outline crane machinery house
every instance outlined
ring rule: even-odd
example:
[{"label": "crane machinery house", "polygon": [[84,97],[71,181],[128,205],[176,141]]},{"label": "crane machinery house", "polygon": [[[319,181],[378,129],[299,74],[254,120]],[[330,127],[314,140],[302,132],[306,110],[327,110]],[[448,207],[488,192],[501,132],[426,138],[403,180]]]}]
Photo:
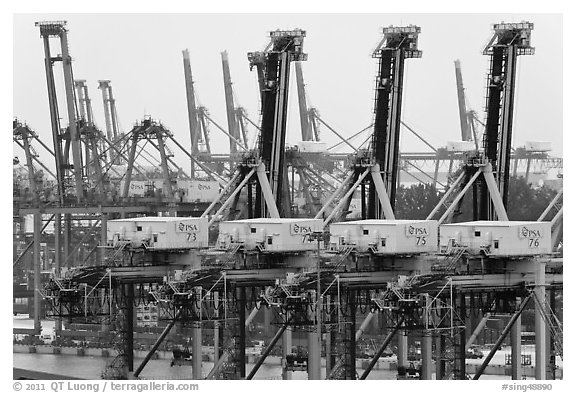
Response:
[{"label": "crane machinery house", "polygon": [[551,254],[551,222],[513,221],[473,221],[440,225],[440,253],[449,253],[456,247],[465,247],[468,254],[482,254],[499,257],[520,257],[547,254]]},{"label": "crane machinery house", "polygon": [[311,233],[322,231],[322,219],[316,219],[284,218],[256,218],[254,219],[249,219],[221,222],[219,226],[219,234],[217,246],[221,249],[230,249],[235,244],[240,244],[244,246],[245,250],[251,250],[258,249],[263,252],[301,252],[313,250],[317,249],[317,242],[311,240]]},{"label": "crane machinery house", "polygon": [[208,221],[206,217],[140,217],[136,218],[112,220],[108,221],[107,234],[108,245],[115,247],[122,243],[135,247],[143,247],[149,249],[161,250],[180,249],[190,249],[203,248],[208,246]]},{"label": "crane machinery house", "polygon": [[353,247],[356,252],[370,252],[380,255],[388,255],[432,253],[437,252],[438,228],[438,222],[434,220],[390,220],[368,219],[330,224],[330,250],[338,252]]}]

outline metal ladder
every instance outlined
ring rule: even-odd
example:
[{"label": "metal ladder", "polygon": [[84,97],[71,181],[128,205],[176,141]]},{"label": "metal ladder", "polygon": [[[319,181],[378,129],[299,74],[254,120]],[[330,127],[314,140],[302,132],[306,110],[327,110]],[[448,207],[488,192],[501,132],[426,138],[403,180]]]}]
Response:
[{"label": "metal ladder", "polygon": [[131,241],[127,241],[124,240],[117,242],[113,249],[114,253],[110,256],[106,256],[105,260],[107,261],[105,262],[112,262],[116,260],[122,253],[123,251],[130,242]]},{"label": "metal ladder", "polygon": [[455,269],[458,262],[466,250],[467,248],[463,246],[455,246],[451,247],[449,255],[447,255],[446,259],[448,262],[447,266],[447,270],[451,271]]}]

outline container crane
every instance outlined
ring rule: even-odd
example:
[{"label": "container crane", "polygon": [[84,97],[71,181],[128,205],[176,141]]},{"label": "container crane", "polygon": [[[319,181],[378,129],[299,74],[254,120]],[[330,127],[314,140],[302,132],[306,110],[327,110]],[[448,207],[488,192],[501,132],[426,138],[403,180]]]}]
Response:
[{"label": "container crane", "polygon": [[[278,218],[290,212],[287,172],[284,163],[289,80],[290,62],[306,60],[307,56],[303,51],[303,42],[306,32],[299,29],[289,31],[278,30],[270,32],[270,42],[264,51],[247,53],[251,69],[256,68],[259,82],[262,110],[262,120],[257,151],[247,152],[229,182],[220,195],[202,215],[206,216],[213,213],[210,224],[217,220],[228,207],[235,212],[241,190],[247,185],[247,201],[248,217],[253,218],[267,217]],[[218,203],[223,203],[216,213],[211,212]],[[253,193],[255,188],[255,198]]]},{"label": "container crane", "polygon": [[[105,119],[106,133],[107,140],[115,143],[121,136],[118,123],[116,104],[116,101],[114,97],[110,80],[98,80],[98,88],[102,91],[102,95]],[[109,159],[111,163],[118,165],[122,163],[121,157],[118,156],[121,155],[110,150],[109,155]]]},{"label": "container crane", "polygon": [[78,120],[78,127],[80,134],[81,140],[84,144],[85,153],[83,157],[85,161],[85,174],[92,186],[98,189],[100,196],[103,196],[105,192],[105,182],[107,182],[104,176],[101,163],[106,164],[106,154],[102,153],[106,145],[103,134],[97,129],[94,123],[91,101],[88,91],[88,87],[85,80],[75,80],[76,94],[77,101],[76,106],[79,108],[80,116]]},{"label": "container crane", "polygon": [[24,151],[26,159],[27,175],[29,183],[29,187],[28,188],[32,198],[33,203],[38,203],[42,185],[42,175],[36,168],[34,163],[38,164],[45,172],[55,178],[55,176],[52,171],[48,168],[39,160],[39,156],[31,143],[35,140],[40,143],[41,146],[53,155],[53,152],[39,139],[37,134],[26,124],[22,124],[18,119],[13,119],[13,141]]},{"label": "container crane", "polygon": [[227,51],[221,52],[225,96],[228,127],[228,133],[235,139],[230,139],[230,150],[231,156],[239,152],[235,141],[241,141],[246,149],[247,147],[247,138],[246,133],[242,124],[242,118],[239,114],[238,108],[235,107],[232,83],[231,79],[229,61]]},{"label": "container crane", "polygon": [[[469,158],[462,168],[455,174],[457,178],[427,219],[433,218],[440,210],[443,205],[448,207],[439,221],[451,220],[452,214],[467,191],[473,187],[474,220],[493,220],[497,219],[507,221],[506,204],[508,197],[508,186],[510,171],[512,131],[512,117],[513,111],[517,56],[522,55],[530,55],[535,53],[530,41],[533,24],[528,22],[508,23],[493,24],[494,33],[483,53],[490,56],[490,67],[487,78],[486,125],[483,141],[483,151]],[[476,181],[482,173],[482,178]]]},{"label": "container crane", "polygon": [[[188,49],[182,50],[185,80],[189,125],[191,145],[191,154],[197,157],[200,151],[200,146],[204,145],[207,152],[210,153],[210,146],[208,132],[205,120],[202,115],[204,111],[200,111],[196,104],[194,84],[192,77],[190,61],[190,55]],[[192,177],[194,177],[195,169],[195,163],[191,160],[191,171]]]},{"label": "container crane", "polygon": [[[418,48],[418,36],[421,28],[413,25],[404,27],[383,27],[383,38],[374,51],[372,57],[379,59],[379,71],[376,79],[375,98],[375,118],[371,146],[368,151],[357,152],[351,173],[315,217],[321,218],[333,200],[340,199],[336,206],[324,221],[325,226],[333,219],[346,214],[352,196],[357,187],[362,185],[361,196],[362,218],[381,218],[394,219],[394,208],[399,162],[399,144],[401,120],[401,109],[405,59],[421,57],[422,53]],[[368,203],[365,202],[368,195]]]},{"label": "container crane", "polygon": [[[62,205],[67,194],[67,185],[73,182],[75,199],[79,202],[84,199],[84,192],[83,183],[84,179],[80,141],[80,136],[77,126],[77,117],[74,94],[74,84],[72,70],[72,61],[69,52],[66,22],[60,21],[48,22],[35,22],[40,30],[40,34],[44,44],[46,74],[54,148],[59,199]],[[68,118],[68,128],[63,130],[60,125],[60,120],[53,66],[56,61],[62,62],[66,97],[66,111]],[[50,48],[50,38],[59,38],[62,54],[53,58]],[[72,149],[72,163],[69,162],[69,153]]]}]

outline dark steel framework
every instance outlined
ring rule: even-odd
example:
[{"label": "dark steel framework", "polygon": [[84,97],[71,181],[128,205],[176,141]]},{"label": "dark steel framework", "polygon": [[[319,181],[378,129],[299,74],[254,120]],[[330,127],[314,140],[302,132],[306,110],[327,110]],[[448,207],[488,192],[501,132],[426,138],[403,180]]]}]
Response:
[{"label": "dark steel framework", "polygon": [[[379,59],[379,70],[376,80],[375,95],[375,115],[374,130],[372,140],[372,153],[374,162],[379,164],[385,186],[393,210],[395,205],[396,187],[398,180],[400,140],[401,111],[404,76],[404,65],[405,59],[422,57],[422,51],[418,50],[418,36],[421,30],[419,26],[409,26],[405,27],[388,27],[383,29],[384,38],[374,51],[373,57]],[[381,213],[373,180],[371,178],[370,183],[367,218],[381,218]]]},{"label": "dark steel framework", "polygon": [[[505,23],[493,24],[494,34],[484,50],[484,54],[490,56],[490,69],[487,77],[486,118],[486,125],[483,143],[485,157],[492,166],[495,173],[496,182],[505,207],[507,206],[511,156],[511,149],[517,61],[518,55],[534,55],[534,49],[531,45],[531,33],[534,24],[527,22],[520,23]],[[480,187],[480,194],[478,218],[484,220],[494,219],[494,212],[486,184],[482,183]]]}]

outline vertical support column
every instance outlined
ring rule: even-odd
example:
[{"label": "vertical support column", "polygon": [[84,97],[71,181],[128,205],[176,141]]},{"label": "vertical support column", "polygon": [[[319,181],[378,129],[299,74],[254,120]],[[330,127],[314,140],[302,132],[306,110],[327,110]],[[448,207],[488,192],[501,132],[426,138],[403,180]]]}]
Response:
[{"label": "vertical support column", "polygon": [[444,335],[441,332],[437,334],[436,341],[437,354],[436,363],[436,380],[443,380],[445,375],[445,364],[444,355],[446,348],[446,340]]},{"label": "vertical support column", "polygon": [[272,309],[264,306],[263,310],[264,320],[263,326],[264,330],[264,334],[268,336],[269,335],[271,334],[270,329],[272,314]]},{"label": "vertical support column", "polygon": [[54,266],[56,277],[60,277],[60,270],[62,257],[61,232],[62,228],[61,227],[61,213],[54,213],[54,248],[55,252],[54,257]]},{"label": "vertical support column", "polygon": [[[55,258],[54,256],[55,265],[54,263],[55,274],[57,278],[60,278],[60,269],[62,257],[61,242],[61,213],[56,213],[54,217],[54,238]],[[62,321],[61,317],[57,317],[55,321],[55,331],[58,337],[62,329]]]},{"label": "vertical support column", "polygon": [[192,333],[192,378],[196,380],[202,379],[202,327],[201,323],[202,317],[202,306],[201,302],[202,294],[202,287],[196,287],[195,290],[196,299],[194,309],[195,314],[199,319],[193,322]]},{"label": "vertical support column", "polygon": [[398,368],[403,367],[408,367],[408,347],[407,332],[404,330],[400,330],[398,336],[398,340],[397,345],[398,349],[397,358],[397,362]]},{"label": "vertical support column", "polygon": [[326,376],[330,375],[332,368],[333,363],[332,360],[332,329],[330,329],[330,325],[327,325],[325,340],[326,370]]},{"label": "vertical support column", "polygon": [[219,292],[215,291],[213,294],[214,306],[214,313],[215,317],[214,326],[214,364],[217,363],[220,356],[220,329],[219,314],[220,316],[219,309]]},{"label": "vertical support column", "polygon": [[239,341],[238,345],[239,365],[239,373],[240,379],[245,379],[246,375],[246,291],[245,287],[237,288],[238,300],[237,305],[238,303],[239,329]]},{"label": "vertical support column", "polygon": [[[321,355],[320,336],[321,332],[319,332],[316,325],[316,329],[309,332],[308,335],[308,380],[321,380]],[[309,317],[313,322],[314,318],[319,318],[319,315],[313,311],[309,309]],[[320,306],[316,309],[319,310]]]},{"label": "vertical support column", "polygon": [[42,216],[39,210],[33,214],[34,223],[33,227],[34,233],[34,255],[33,259],[34,279],[34,335],[41,335],[41,323],[40,319],[41,311],[41,300],[40,296],[41,282],[41,272],[40,267],[41,261],[40,257],[41,245],[40,246],[41,240]]},{"label": "vertical support column", "polygon": [[[547,379],[552,380],[556,380],[556,351],[557,349],[555,344],[554,333],[550,331],[549,348],[549,361],[548,368]],[[556,298],[555,300],[556,293],[555,289],[550,289],[548,293],[549,293],[549,300],[550,310],[553,316],[556,312]]]},{"label": "vertical support column", "polygon": [[62,260],[66,262],[67,266],[60,266],[66,268],[74,266],[73,261],[68,259],[70,254],[71,248],[71,228],[72,214],[64,214],[64,229],[63,234],[64,240],[63,244],[64,248]]},{"label": "vertical support column", "polygon": [[[535,303],[535,380],[544,380],[546,377],[546,365],[547,361],[546,356],[546,337],[545,330],[546,328],[544,319],[540,310],[538,310],[539,305]],[[535,286],[534,290],[535,302],[544,305],[545,303],[545,262],[537,259],[534,264],[535,274]]]},{"label": "vertical support column", "polygon": [[356,380],[356,313],[357,309],[356,294],[357,294],[356,290],[349,290],[349,323],[349,328],[350,330],[346,333],[349,337],[349,346],[346,350],[348,357],[346,366],[348,370],[348,374],[347,377],[352,380]]},{"label": "vertical support column", "polygon": [[131,373],[134,371],[134,284],[124,284],[125,310],[126,311],[125,316],[125,351],[128,368],[128,372]]},{"label": "vertical support column", "polygon": [[521,316],[519,316],[517,320],[514,324],[511,330],[511,355],[512,359],[511,370],[511,380],[520,380],[522,375],[521,364]]},{"label": "vertical support column", "polygon": [[[285,366],[286,364],[286,356],[291,353],[292,345],[292,331],[290,327],[288,327],[283,334],[282,339],[283,357],[282,380],[292,380],[292,372],[287,370]],[[289,315],[286,315],[287,320]]]},{"label": "vertical support column", "polygon": [[422,341],[421,353],[422,357],[422,374],[420,379],[427,380],[432,380],[432,338],[430,330],[426,330],[423,332]]},{"label": "vertical support column", "polygon": [[[455,348],[459,353],[456,358],[454,362],[459,362],[459,367],[456,368],[459,369],[460,375],[456,376],[455,374],[455,379],[467,380],[466,371],[466,350],[465,346],[466,340],[466,331],[465,327],[460,328],[457,348]],[[467,312],[466,307],[466,294],[461,292],[460,297],[459,311],[461,320],[464,321],[464,326],[466,323],[466,316]]]}]

